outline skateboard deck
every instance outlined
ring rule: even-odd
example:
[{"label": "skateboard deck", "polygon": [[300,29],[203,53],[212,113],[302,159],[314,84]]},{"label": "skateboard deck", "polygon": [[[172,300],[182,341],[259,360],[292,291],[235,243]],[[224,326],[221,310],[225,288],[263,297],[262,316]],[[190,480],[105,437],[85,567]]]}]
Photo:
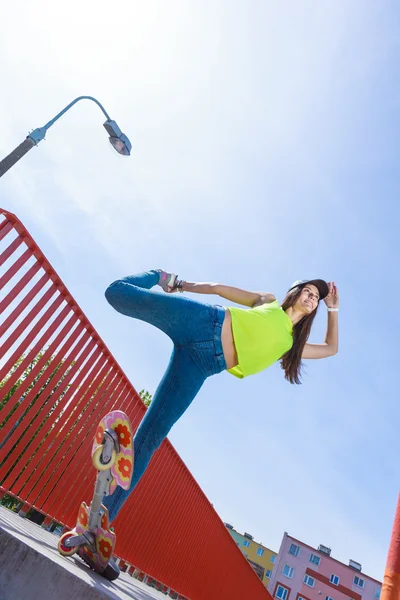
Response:
[{"label": "skateboard deck", "polygon": [[129,489],[132,477],[134,461],[132,428],[129,419],[125,413],[119,410],[115,410],[105,415],[98,424],[95,435],[91,453],[93,465],[98,471],[92,503],[89,507],[85,502],[81,503],[75,528],[71,531],[64,533],[60,538],[58,546],[59,552],[65,556],[72,556],[75,552],[97,572],[102,573],[106,571],[113,553],[116,541],[116,535],[110,528],[108,509],[100,503],[104,495],[111,495],[118,485],[125,490]]}]

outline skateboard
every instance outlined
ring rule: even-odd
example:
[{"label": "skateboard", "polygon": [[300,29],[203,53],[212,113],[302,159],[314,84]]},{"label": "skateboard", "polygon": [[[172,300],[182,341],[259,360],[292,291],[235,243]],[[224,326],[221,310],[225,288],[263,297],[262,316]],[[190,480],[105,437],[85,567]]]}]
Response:
[{"label": "skateboard", "polygon": [[125,490],[129,489],[132,477],[134,460],[132,428],[128,417],[123,411],[115,410],[103,417],[97,427],[91,453],[93,465],[98,472],[95,484],[95,490],[90,506],[83,501],[80,506],[76,525],[74,529],[63,534],[60,538],[58,544],[59,553],[64,556],[71,556],[76,553],[94,570],[111,580],[116,579],[119,575],[119,570],[112,557],[116,541],[116,535],[110,527],[108,510],[102,503],[104,496],[112,495],[118,484]]}]

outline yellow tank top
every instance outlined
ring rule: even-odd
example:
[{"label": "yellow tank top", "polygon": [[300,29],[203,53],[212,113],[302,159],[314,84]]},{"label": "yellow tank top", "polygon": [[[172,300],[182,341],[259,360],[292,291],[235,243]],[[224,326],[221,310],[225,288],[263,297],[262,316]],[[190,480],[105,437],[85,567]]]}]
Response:
[{"label": "yellow tank top", "polygon": [[233,375],[240,378],[260,372],[278,360],[293,346],[293,326],[291,320],[276,301],[250,309],[246,309],[235,307],[227,307],[232,317],[232,328],[239,364],[227,371]]}]

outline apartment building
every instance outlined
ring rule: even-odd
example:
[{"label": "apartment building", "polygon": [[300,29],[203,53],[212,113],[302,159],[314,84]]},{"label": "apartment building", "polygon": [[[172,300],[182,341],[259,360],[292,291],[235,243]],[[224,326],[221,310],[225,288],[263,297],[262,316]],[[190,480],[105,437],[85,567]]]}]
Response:
[{"label": "apartment building", "polygon": [[314,548],[292,537],[285,532],[267,589],[276,600],[379,600],[381,591],[381,582],[363,573],[361,563],[351,560],[346,564],[332,557],[330,548],[322,545]]},{"label": "apartment building", "polygon": [[229,523],[225,523],[225,525],[240,549],[249,562],[252,567],[266,587],[268,586],[277,554],[273,551],[265,546],[261,543],[255,541],[252,535],[246,532],[242,534],[235,530]]}]

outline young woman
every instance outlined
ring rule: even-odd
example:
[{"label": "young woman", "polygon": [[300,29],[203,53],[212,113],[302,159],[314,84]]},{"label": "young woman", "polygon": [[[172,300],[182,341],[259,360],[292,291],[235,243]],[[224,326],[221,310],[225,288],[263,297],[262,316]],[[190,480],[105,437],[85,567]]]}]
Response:
[{"label": "young woman", "polygon": [[[251,292],[215,283],[192,283],[177,279],[177,276],[160,270],[151,271],[126,277],[111,284],[105,292],[107,300],[119,313],[148,322],[159,328],[172,339],[174,346],[170,362],[134,438],[134,471],[130,490],[126,491],[118,487],[114,494],[103,499],[112,522],[124,502],[135,487],[146,469],[154,452],[160,445],[174,424],[188,407],[208,377],[225,370],[239,378],[258,373],[280,359],[286,379],[292,383],[300,383],[301,358],[316,359],[334,355],[338,349],[338,294],[336,285],[319,279],[295,282],[288,291],[283,303],[279,305],[274,295],[266,292]],[[312,345],[307,342],[318,305],[323,298],[328,308],[328,325],[325,343]],[[215,295],[250,308],[228,307],[207,304],[171,295],[176,291]],[[160,286],[167,294],[150,291],[156,285]]]}]

